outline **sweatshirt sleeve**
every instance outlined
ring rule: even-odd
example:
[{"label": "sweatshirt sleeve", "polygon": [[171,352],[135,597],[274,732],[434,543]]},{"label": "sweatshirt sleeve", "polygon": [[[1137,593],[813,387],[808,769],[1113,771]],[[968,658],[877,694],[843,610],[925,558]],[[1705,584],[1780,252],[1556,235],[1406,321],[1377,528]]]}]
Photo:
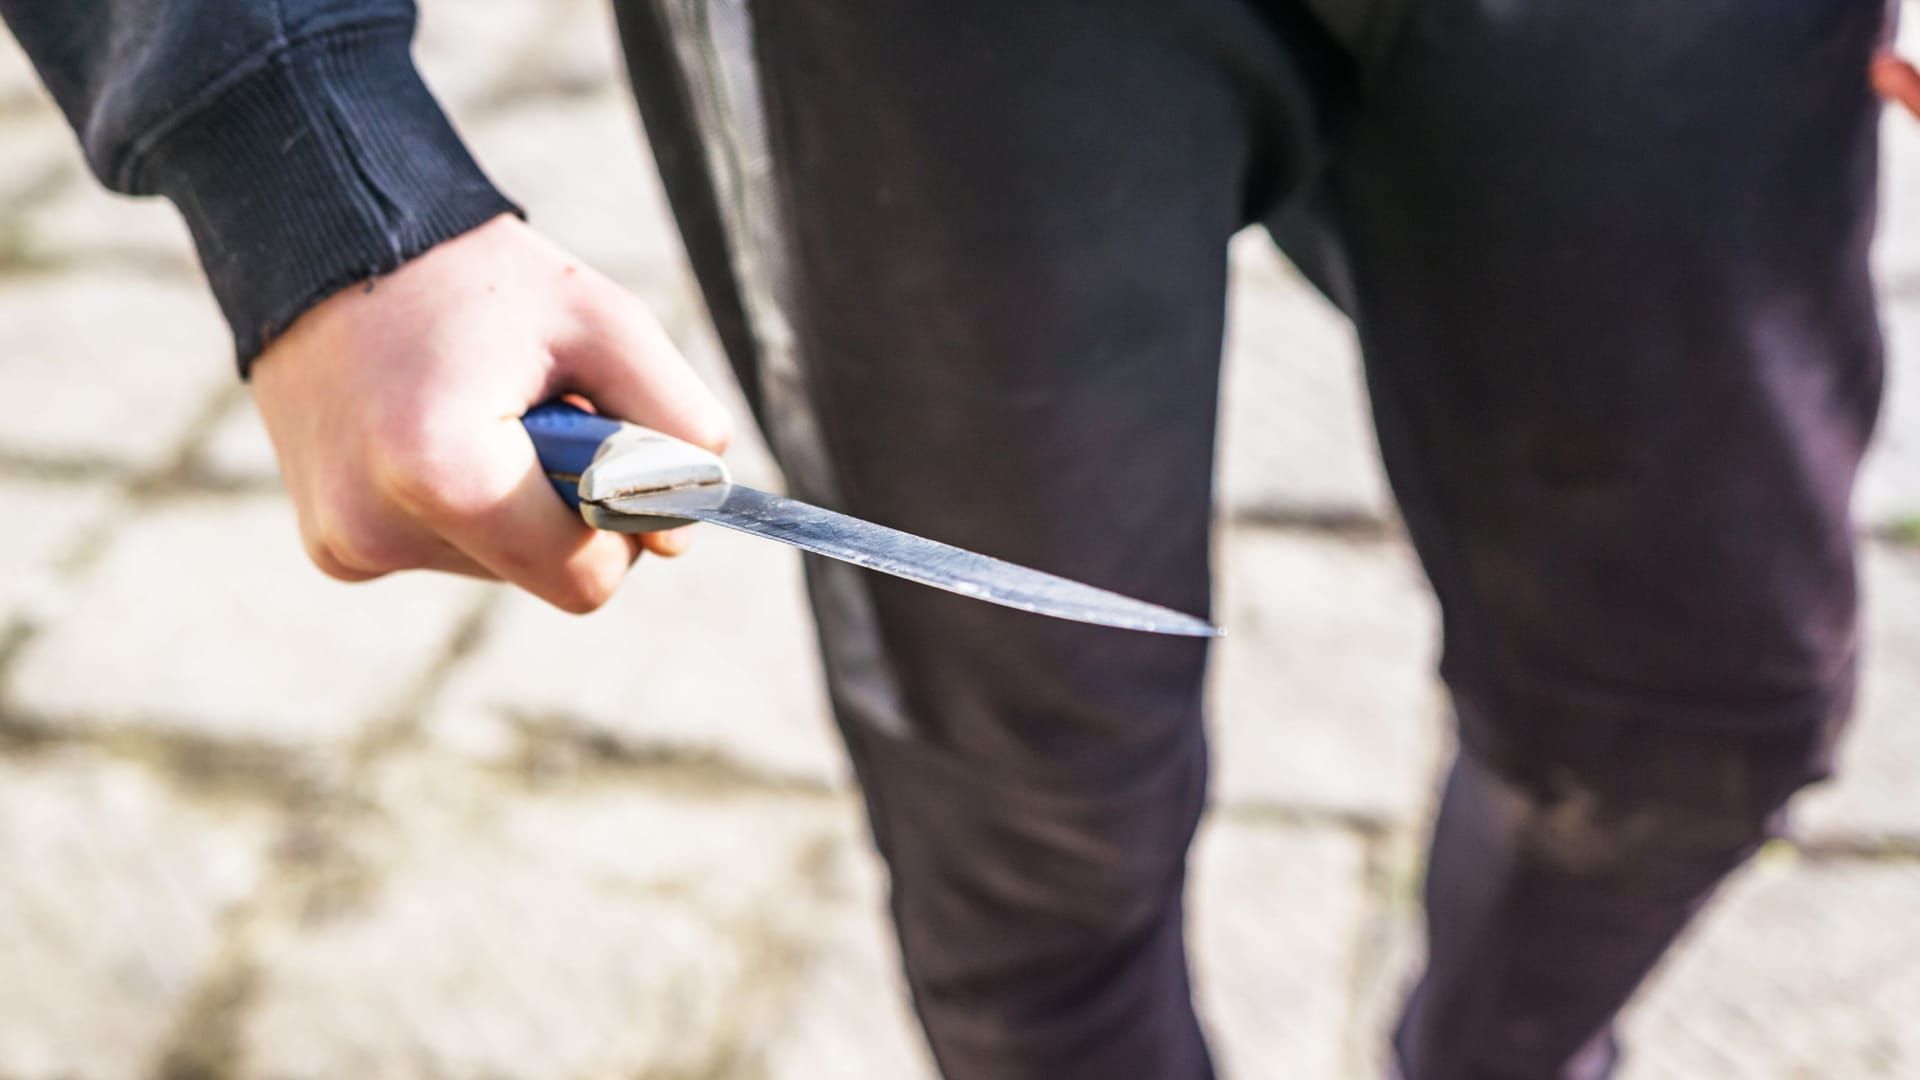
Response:
[{"label": "sweatshirt sleeve", "polygon": [[242,373],[272,338],[312,305],[347,286],[390,271],[421,252],[516,208],[482,174],[421,79],[410,58],[416,11],[409,0],[0,0],[0,12],[78,133],[91,169],[108,187],[126,194],[165,196],[177,205],[190,227],[203,268],[233,331]]}]

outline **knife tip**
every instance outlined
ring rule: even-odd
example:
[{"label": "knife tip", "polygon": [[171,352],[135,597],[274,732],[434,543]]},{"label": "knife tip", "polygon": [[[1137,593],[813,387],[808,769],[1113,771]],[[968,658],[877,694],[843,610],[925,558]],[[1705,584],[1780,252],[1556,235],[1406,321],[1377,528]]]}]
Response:
[{"label": "knife tip", "polygon": [[1211,639],[1217,639],[1226,637],[1226,630],[1196,617],[1182,615],[1176,621],[1164,622],[1150,628],[1163,633],[1184,636]]}]

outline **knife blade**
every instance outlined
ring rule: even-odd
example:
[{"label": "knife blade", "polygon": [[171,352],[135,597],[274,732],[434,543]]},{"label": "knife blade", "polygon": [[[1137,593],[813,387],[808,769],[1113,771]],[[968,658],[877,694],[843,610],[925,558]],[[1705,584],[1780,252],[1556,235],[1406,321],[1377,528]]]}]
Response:
[{"label": "knife blade", "polygon": [[1185,636],[1214,637],[1221,631],[1196,617],[799,501],[733,483],[723,463],[709,452],[650,429],[603,417],[558,400],[534,407],[522,419],[546,473],[563,499],[596,528],[638,534],[703,521],[965,596],[1047,616],[1124,629]]}]

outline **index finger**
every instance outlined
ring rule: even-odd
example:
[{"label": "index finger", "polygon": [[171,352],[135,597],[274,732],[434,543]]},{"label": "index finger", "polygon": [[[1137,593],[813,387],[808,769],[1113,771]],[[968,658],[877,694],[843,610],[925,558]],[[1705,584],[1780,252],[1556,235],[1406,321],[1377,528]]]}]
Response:
[{"label": "index finger", "polygon": [[488,426],[463,454],[458,475],[442,471],[397,485],[396,499],[414,517],[491,573],[568,612],[584,613],[600,607],[611,597],[641,550],[636,539],[591,528],[559,498],[540,467],[529,438],[517,418],[504,418]]}]

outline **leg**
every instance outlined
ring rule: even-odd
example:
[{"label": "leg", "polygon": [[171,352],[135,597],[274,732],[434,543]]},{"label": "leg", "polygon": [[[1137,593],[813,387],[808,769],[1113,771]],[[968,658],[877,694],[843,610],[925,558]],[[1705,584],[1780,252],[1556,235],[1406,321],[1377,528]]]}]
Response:
[{"label": "leg", "polygon": [[1428,895],[1431,963],[1398,1036],[1409,1080],[1598,1076],[1610,1066],[1609,1020],[1722,877],[1759,843],[1786,797],[1821,773],[1849,703],[1854,645],[1854,581],[1847,498],[1880,395],[1880,352],[1865,254],[1872,228],[1876,113],[1864,76],[1886,4],[1879,0],[1693,5],[1646,0],[1552,4],[1446,0],[1408,5],[1391,49],[1373,60],[1359,115],[1326,187],[1342,249],[1332,265],[1361,331],[1388,467],[1445,612],[1444,673],[1455,693],[1464,750],[1440,813]]},{"label": "leg", "polygon": [[[735,362],[759,392],[761,415],[795,487],[868,517],[1194,612],[1207,609],[1211,462],[1227,239],[1242,223],[1249,177],[1285,182],[1249,145],[1253,114],[1275,115],[1297,82],[1238,0],[1196,3],[1170,18],[1153,5],[847,0],[837,3],[752,5],[765,114],[703,119],[707,159],[667,149],[661,162],[699,264],[702,207],[732,235],[732,265],[702,273],[724,324],[729,295],[753,343]],[[893,880],[893,905],[915,1000],[942,1068],[952,1077],[1200,1079],[1211,1071],[1189,998],[1181,930],[1185,852],[1204,798],[1200,644],[1056,623],[825,564],[810,568],[835,704]],[[694,113],[722,98],[750,106],[739,51],[696,39],[739,31],[745,12],[735,4],[629,4],[622,19],[655,140],[672,126],[656,99],[680,97]],[[688,61],[692,91],[648,86],[647,63]]]}]

